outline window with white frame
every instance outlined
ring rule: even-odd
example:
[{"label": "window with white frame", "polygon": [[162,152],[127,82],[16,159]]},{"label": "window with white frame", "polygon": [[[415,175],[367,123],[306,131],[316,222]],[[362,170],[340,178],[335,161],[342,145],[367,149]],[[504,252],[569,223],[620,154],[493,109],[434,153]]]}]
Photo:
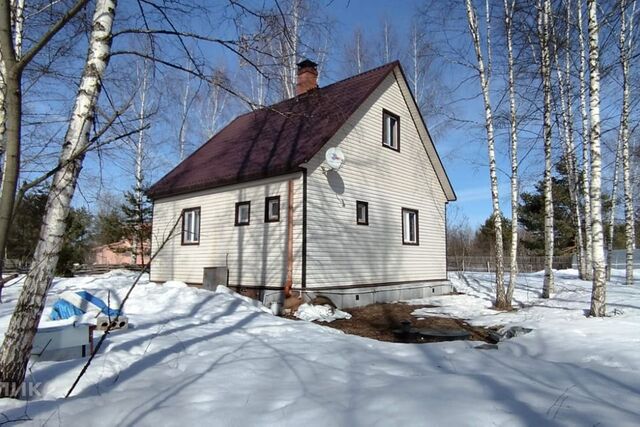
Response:
[{"label": "window with white frame", "polygon": [[383,145],[394,150],[399,151],[400,147],[400,117],[386,110],[383,110]]},{"label": "window with white frame", "polygon": [[280,196],[273,196],[265,198],[265,222],[278,222],[280,219]]},{"label": "window with white frame", "polygon": [[236,203],[235,218],[235,226],[244,226],[250,224],[250,201],[240,202]]},{"label": "window with white frame", "polygon": [[419,232],[418,211],[413,209],[402,208],[402,224],[403,244],[410,245],[419,245]]},{"label": "window with white frame", "polygon": [[358,225],[368,225],[368,202],[358,201],[356,203],[356,221]]},{"label": "window with white frame", "polygon": [[182,227],[182,244],[185,245],[199,244],[200,238],[200,207],[196,208],[191,208],[183,210]]}]

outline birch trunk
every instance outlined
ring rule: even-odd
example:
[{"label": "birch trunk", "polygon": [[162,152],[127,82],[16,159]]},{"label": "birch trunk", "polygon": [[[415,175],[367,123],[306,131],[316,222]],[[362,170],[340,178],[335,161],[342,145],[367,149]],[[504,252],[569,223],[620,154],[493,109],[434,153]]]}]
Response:
[{"label": "birch trunk", "polygon": [[[12,37],[12,25],[11,8],[8,1],[3,1],[0,5],[0,36],[1,68],[3,84],[2,90],[3,94],[2,113],[0,119],[2,123],[2,134],[3,156],[2,179],[0,191],[0,278],[3,270],[4,256],[14,205],[20,166],[22,98],[21,88],[22,68],[18,62]],[[0,279],[0,300],[3,283]]]},{"label": "birch trunk", "polygon": [[285,20],[284,24],[286,29],[285,42],[283,46],[284,66],[282,72],[283,78],[285,99],[293,98],[296,94],[297,72],[298,53],[301,24],[301,14],[302,0],[293,0],[291,12],[291,20],[288,24]]},{"label": "birch trunk", "polygon": [[188,74],[186,84],[184,88],[182,99],[181,120],[178,138],[179,150],[179,157],[180,161],[184,160],[186,151],[186,139],[187,125],[190,107],[189,94],[190,96],[190,84],[191,78]]},{"label": "birch trunk", "polygon": [[565,49],[565,54],[564,75],[561,70],[561,66],[558,55],[558,46],[554,50],[554,54],[560,97],[561,120],[564,137],[565,160],[569,185],[569,192],[577,240],[576,244],[578,248],[577,253],[577,257],[578,265],[584,265],[584,245],[582,219],[579,196],[577,164],[573,135],[573,118],[572,97],[570,48],[571,10],[571,1],[568,0],[566,5],[567,13],[567,22],[565,38],[567,45]]},{"label": "birch trunk", "polygon": [[52,282],[65,230],[65,224],[83,161],[83,155],[77,156],[78,152],[84,150],[89,142],[89,136],[94,120],[95,108],[102,85],[102,81],[110,56],[112,26],[115,14],[117,0],[96,0],[87,58],[73,110],[60,156],[60,163],[65,165],[54,176],[48,198],[39,241],[36,248],[31,269],[25,278],[25,282],[6,332],[0,353],[0,381],[5,385],[11,385],[15,387],[2,387],[2,393],[9,393],[18,389],[24,380],[27,363],[29,359],[35,334],[44,308],[47,292]]},{"label": "birch trunk", "polygon": [[140,103],[138,119],[140,129],[136,143],[134,195],[135,199],[135,217],[138,222],[134,227],[134,232],[132,237],[131,260],[132,265],[137,263],[139,248],[142,255],[142,261],[144,265],[144,250],[143,243],[139,237],[141,229],[137,228],[143,226],[142,215],[143,193],[143,184],[144,179],[143,174],[144,142],[144,129],[146,118],[146,99],[148,83],[148,69],[146,61],[143,61],[142,82],[140,89]]},{"label": "birch trunk", "polygon": [[484,63],[480,41],[480,37],[476,12],[471,0],[465,0],[469,28],[475,51],[478,65],[477,69],[480,81],[485,111],[485,126],[487,134],[489,166],[489,172],[491,185],[492,205],[492,217],[494,222],[495,236],[496,260],[496,297],[495,304],[496,308],[503,309],[510,308],[507,303],[504,285],[503,237],[502,223],[499,202],[498,184],[496,166],[494,129],[493,122],[493,117],[490,99],[489,81],[485,71]]},{"label": "birch trunk", "polygon": [[584,206],[584,223],[585,233],[584,246],[585,244],[583,265],[580,265],[580,277],[584,280],[592,280],[593,274],[593,266],[592,262],[593,248],[593,236],[591,226],[590,180],[590,129],[587,105],[586,70],[586,49],[583,29],[582,0],[578,0],[577,9],[578,33],[579,37],[580,63],[579,81],[580,85],[580,103],[582,130],[582,174],[581,178],[582,182],[582,195]]},{"label": "birch trunk", "polygon": [[512,22],[515,0],[512,0],[510,7],[508,0],[504,0],[506,40],[507,39],[508,78],[510,113],[511,168],[511,219],[512,223],[511,232],[510,265],[510,273],[509,284],[507,290],[506,301],[508,305],[512,305],[512,298],[516,282],[518,270],[517,260],[518,244],[518,206],[519,194],[518,171],[518,162],[517,149],[518,145],[517,124],[517,114],[515,97],[516,95],[515,89],[514,66],[512,35]]},{"label": "birch trunk", "polygon": [[622,148],[622,157],[625,217],[625,237],[626,259],[626,285],[632,285],[634,272],[633,268],[634,244],[635,238],[634,221],[635,223],[634,212],[633,193],[631,177],[629,129],[630,101],[630,84],[629,79],[631,50],[633,46],[633,20],[635,12],[636,1],[634,0],[630,18],[629,27],[627,36],[626,9],[626,1],[622,0],[620,5],[621,9],[621,24],[620,37],[621,63],[623,79],[623,98],[620,125],[620,133]]},{"label": "birch trunk", "polygon": [[539,6],[538,25],[540,34],[541,52],[541,73],[543,85],[544,106],[543,115],[543,131],[545,162],[544,181],[544,207],[545,217],[544,221],[545,251],[545,270],[542,297],[547,299],[554,291],[553,261],[554,243],[554,235],[552,185],[552,158],[551,147],[552,131],[551,112],[552,108],[551,91],[550,60],[549,37],[551,6],[549,0],[544,0],[543,4]]},{"label": "birch trunk", "polygon": [[607,247],[606,276],[608,280],[611,278],[611,274],[613,255],[614,225],[615,227],[615,213],[617,205],[617,192],[619,169],[619,164],[621,156],[621,147],[622,141],[620,137],[616,148],[614,164],[612,189],[611,194],[611,208],[609,214],[609,221],[608,219],[609,229]]},{"label": "birch trunk", "polygon": [[591,122],[590,143],[591,165],[591,217],[593,241],[593,253],[592,257],[593,267],[593,278],[590,315],[600,317],[606,315],[606,285],[601,202],[601,163],[600,130],[601,126],[600,119],[600,81],[599,68],[600,64],[599,57],[599,26],[597,16],[597,0],[587,0],[588,12],[589,56],[590,82],[590,114]]}]

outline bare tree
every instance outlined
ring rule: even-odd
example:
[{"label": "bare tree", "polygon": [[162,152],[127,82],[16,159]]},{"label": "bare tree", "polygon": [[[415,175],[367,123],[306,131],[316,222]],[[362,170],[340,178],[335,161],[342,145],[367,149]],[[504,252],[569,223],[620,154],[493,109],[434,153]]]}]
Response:
[{"label": "bare tree", "polygon": [[602,165],[600,141],[601,122],[600,117],[600,77],[599,38],[599,27],[597,14],[598,4],[597,0],[587,0],[588,12],[589,53],[590,87],[590,114],[591,122],[590,143],[591,165],[591,190],[590,195],[593,250],[593,281],[590,312],[591,316],[601,317],[606,315],[606,282],[601,200],[601,171]]},{"label": "bare tree", "polygon": [[582,185],[582,197],[584,201],[585,246],[583,263],[580,267],[580,275],[583,280],[592,280],[593,272],[592,256],[593,254],[593,236],[591,224],[590,181],[590,170],[591,166],[590,157],[590,134],[591,134],[587,104],[586,65],[586,48],[583,27],[583,18],[582,14],[583,0],[577,0],[577,16],[580,57],[579,82],[582,140],[582,173],[581,177]]},{"label": "bare tree", "polygon": [[485,70],[485,66],[482,52],[480,36],[476,11],[471,0],[465,0],[468,25],[476,55],[477,63],[477,71],[480,82],[485,111],[485,127],[487,135],[489,166],[489,172],[491,184],[492,206],[492,218],[494,223],[496,256],[496,295],[495,306],[500,309],[505,309],[509,308],[504,287],[503,233],[501,215],[499,203],[498,181],[496,169],[495,140],[492,108],[491,104],[490,95],[489,79]]},{"label": "bare tree", "polygon": [[512,32],[513,16],[515,4],[515,0],[504,0],[504,17],[507,46],[508,88],[509,92],[510,124],[511,178],[510,182],[511,186],[511,219],[512,223],[511,230],[510,264],[510,276],[506,296],[507,305],[511,305],[513,293],[515,288],[518,270],[517,256],[518,252],[518,217],[519,195],[518,168],[518,123],[516,103],[516,92],[514,72],[514,64]]},{"label": "bare tree", "polygon": [[[3,397],[13,397],[6,394],[16,393],[23,381],[34,338],[44,307],[47,291],[51,285],[65,229],[66,220],[77,181],[82,165],[83,157],[75,154],[83,151],[90,142],[89,135],[94,121],[95,109],[102,86],[102,80],[110,58],[112,34],[112,26],[116,9],[116,0],[96,0],[87,58],[60,157],[60,163],[65,165],[54,176],[47,202],[45,215],[31,269],[25,278],[25,282],[6,332],[0,353],[0,382],[14,385],[13,390],[2,389]],[[0,15],[0,22],[7,22],[8,18]]]},{"label": "bare tree", "polygon": [[611,196],[611,207],[609,213],[609,219],[608,223],[609,229],[607,245],[606,278],[611,279],[611,273],[613,257],[613,246],[615,231],[615,215],[618,202],[618,192],[617,185],[618,187],[619,166],[621,158],[621,149],[622,141],[619,136],[617,146],[615,150],[615,155],[613,172]]},{"label": "bare tree", "polygon": [[[576,229],[577,261],[580,266],[584,266],[584,245],[581,208],[579,197],[579,181],[575,151],[573,124],[572,90],[571,77],[571,0],[567,0],[565,5],[566,17],[564,40],[560,40],[559,36],[554,30],[553,34],[554,46],[553,53],[557,78],[557,82],[560,101],[559,107],[561,118],[562,138],[564,142],[564,159],[568,180],[573,220]],[[564,43],[564,73],[559,58],[558,51]],[[553,23],[553,16],[549,18]]]},{"label": "bare tree", "polygon": [[544,214],[545,270],[542,297],[549,298],[554,291],[553,260],[554,244],[552,182],[552,155],[551,151],[552,141],[552,129],[551,114],[552,108],[551,89],[550,39],[550,26],[551,4],[550,0],[543,0],[542,4],[538,2],[538,27],[540,36],[541,64],[540,68],[542,77],[544,102],[543,111],[543,133],[545,160],[544,179]]},{"label": "bare tree", "polygon": [[148,103],[147,98],[149,86],[150,72],[150,67],[147,60],[142,60],[137,69],[138,78],[140,82],[139,95],[139,105],[138,112],[139,130],[135,144],[134,192],[134,217],[140,220],[134,226],[135,231],[132,236],[131,259],[131,264],[137,264],[138,252],[142,257],[142,263],[144,264],[144,242],[139,238],[142,230],[137,230],[136,227],[144,227],[142,219],[143,214],[142,210],[144,194],[144,184],[143,165],[146,151],[145,146],[145,131],[148,109]]},{"label": "bare tree", "polygon": [[[84,7],[89,0],[78,0],[39,38],[33,42],[28,51],[23,54],[22,20],[21,16],[23,8],[17,9],[12,18],[12,6],[10,0],[1,0],[0,5],[0,49],[1,53],[0,64],[0,72],[2,83],[0,91],[4,96],[0,103],[0,109],[3,113],[0,117],[2,121],[2,152],[3,158],[2,179],[0,193],[0,255],[0,277],[1,279],[6,245],[13,212],[20,168],[21,154],[22,108],[22,76],[25,68],[38,54]],[[18,34],[18,39],[12,38],[14,34]],[[2,289],[2,280],[0,280],[0,293]],[[17,24],[19,32],[15,33]]]},{"label": "bare tree", "polygon": [[622,80],[623,90],[622,107],[620,121],[620,140],[622,147],[621,152],[623,172],[625,227],[626,271],[626,285],[633,285],[634,266],[633,262],[635,241],[633,192],[631,175],[630,154],[629,120],[630,110],[630,67],[633,45],[633,22],[637,0],[634,0],[627,28],[627,7],[626,0],[621,0],[620,5],[621,20],[620,27],[620,62],[622,70]]}]

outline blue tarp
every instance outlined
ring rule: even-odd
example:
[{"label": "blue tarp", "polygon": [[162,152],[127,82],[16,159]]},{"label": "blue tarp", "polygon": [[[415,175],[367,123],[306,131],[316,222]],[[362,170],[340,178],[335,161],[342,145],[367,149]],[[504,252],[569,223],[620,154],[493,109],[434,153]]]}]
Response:
[{"label": "blue tarp", "polygon": [[[50,316],[51,320],[57,320],[66,319],[75,316],[81,316],[86,312],[71,302],[61,298],[54,304],[52,312]],[[76,294],[85,301],[100,309],[100,312],[110,317],[116,317],[121,313],[116,309],[110,309],[104,301],[97,297],[86,291],[79,291],[74,293]]]}]

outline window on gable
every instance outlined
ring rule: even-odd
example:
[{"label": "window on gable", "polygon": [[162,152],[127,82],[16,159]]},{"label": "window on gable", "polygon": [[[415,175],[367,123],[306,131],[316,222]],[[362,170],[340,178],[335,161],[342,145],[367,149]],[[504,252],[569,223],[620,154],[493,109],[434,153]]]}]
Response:
[{"label": "window on gable", "polygon": [[278,222],[280,219],[280,196],[274,196],[272,197],[267,197],[265,200],[265,222]]},{"label": "window on gable", "polygon": [[356,203],[356,221],[358,225],[368,225],[368,202],[358,201]]},{"label": "window on gable", "polygon": [[419,232],[418,211],[416,210],[406,208],[402,208],[402,224],[403,244],[408,245],[419,245]]},{"label": "window on gable", "polygon": [[386,110],[383,110],[383,146],[399,151],[400,147],[400,117]]},{"label": "window on gable", "polygon": [[240,202],[236,203],[235,216],[235,225],[240,226],[249,225],[250,221],[250,201]]},{"label": "window on gable", "polygon": [[182,245],[188,245],[199,244],[200,238],[200,207],[196,208],[191,208],[183,210],[182,221]]}]

